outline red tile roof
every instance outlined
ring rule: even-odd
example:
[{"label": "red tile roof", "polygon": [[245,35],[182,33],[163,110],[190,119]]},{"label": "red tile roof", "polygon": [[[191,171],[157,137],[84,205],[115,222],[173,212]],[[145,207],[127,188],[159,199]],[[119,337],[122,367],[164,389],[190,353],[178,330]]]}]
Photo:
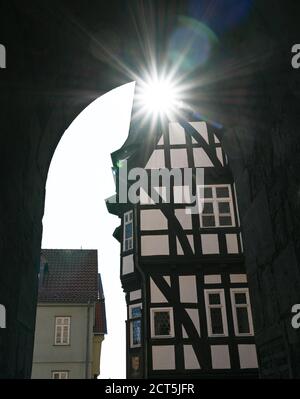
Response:
[{"label": "red tile roof", "polygon": [[98,265],[97,262],[97,250],[85,250],[43,249],[41,255],[41,262],[39,280],[39,285],[38,302],[57,302],[80,303],[94,302],[98,301],[99,297]]}]

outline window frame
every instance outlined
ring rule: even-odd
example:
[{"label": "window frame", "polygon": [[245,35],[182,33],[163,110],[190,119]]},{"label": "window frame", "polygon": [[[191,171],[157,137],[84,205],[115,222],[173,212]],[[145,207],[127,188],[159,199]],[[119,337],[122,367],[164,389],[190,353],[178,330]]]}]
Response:
[{"label": "window frame", "polygon": [[[133,210],[132,210],[125,212],[123,215],[123,252],[131,251],[133,248],[133,238],[134,234],[133,229]],[[128,225],[131,224],[132,226],[132,234],[130,238],[126,238],[126,226]],[[130,247],[129,245],[127,249],[126,247],[126,244],[127,242],[131,242]],[[131,216],[131,220],[129,217],[127,221],[126,218],[127,217],[128,217]]]},{"label": "window frame", "polygon": [[[231,288],[230,291],[231,302],[233,319],[234,328],[235,336],[244,337],[254,336],[254,331],[252,313],[249,293],[249,289],[245,287],[242,287],[238,288]],[[247,308],[248,321],[249,325],[249,333],[239,333],[238,322],[237,314],[236,310],[238,307],[241,308]],[[236,304],[235,299],[235,294],[237,293],[242,293],[246,295],[246,303],[244,304]]]},{"label": "window frame", "polygon": [[[70,345],[70,340],[71,320],[71,316],[55,316],[55,325],[54,344],[56,346],[66,346]],[[63,342],[63,327],[66,326],[68,327],[67,342]],[[58,319],[68,319],[68,323],[67,325],[63,324],[58,324]],[[58,328],[60,328],[62,329],[61,336],[61,342],[58,341],[58,336],[57,331],[58,333]]]},{"label": "window frame", "polygon": [[[215,224],[214,226],[203,226],[203,217],[205,214],[201,210],[200,217],[200,227],[203,229],[226,228],[232,227],[236,227],[236,222],[235,218],[234,205],[231,184],[217,184],[215,185],[204,185],[198,187],[198,192],[203,192],[203,198],[200,199],[203,200],[203,207],[205,203],[211,203],[213,207],[213,214],[209,213],[208,216],[214,216]],[[218,204],[224,202],[229,203],[229,213],[220,213],[219,210]],[[217,188],[226,188],[228,189],[229,195],[228,197],[217,197]],[[231,225],[220,225],[220,216],[231,216]],[[205,188],[212,188],[212,198],[204,198],[204,192]]]},{"label": "window frame", "polygon": [[[69,370],[53,370],[51,373],[52,379],[69,379]],[[66,378],[61,378],[61,375],[64,374],[66,375]],[[58,374],[59,376],[59,378],[54,378],[55,374]]]},{"label": "window frame", "polygon": [[[142,345],[142,303],[136,303],[128,306],[128,318],[130,325],[130,347],[133,348],[141,347]],[[140,343],[138,344],[134,344],[133,341],[133,324],[135,320],[140,320],[141,322],[141,330]],[[141,316],[137,317],[133,317],[132,314],[132,309],[139,307],[141,311]]]},{"label": "window frame", "polygon": [[[225,297],[224,289],[222,288],[217,288],[215,289],[204,289],[204,294],[206,314],[207,326],[208,337],[227,337],[228,335],[228,328],[227,313]],[[221,310],[222,321],[223,327],[223,332],[221,335],[220,333],[216,334],[212,332],[212,322],[210,309],[212,308],[220,308]],[[209,294],[219,294],[220,296],[220,304],[210,304],[209,301]]]},{"label": "window frame", "polygon": [[[166,339],[173,338],[175,337],[174,326],[174,321],[173,308],[171,307],[156,307],[150,309],[150,322],[151,338],[156,339]],[[156,312],[169,312],[170,324],[170,334],[168,335],[156,335],[155,332],[155,318],[154,316]]]}]

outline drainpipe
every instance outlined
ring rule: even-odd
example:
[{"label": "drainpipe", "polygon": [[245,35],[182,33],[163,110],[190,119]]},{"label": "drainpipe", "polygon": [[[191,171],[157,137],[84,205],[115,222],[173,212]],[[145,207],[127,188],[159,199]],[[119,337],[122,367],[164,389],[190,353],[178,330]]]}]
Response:
[{"label": "drainpipe", "polygon": [[86,336],[86,348],[85,371],[85,379],[89,379],[89,358],[90,340],[90,299],[87,304],[87,317]]}]

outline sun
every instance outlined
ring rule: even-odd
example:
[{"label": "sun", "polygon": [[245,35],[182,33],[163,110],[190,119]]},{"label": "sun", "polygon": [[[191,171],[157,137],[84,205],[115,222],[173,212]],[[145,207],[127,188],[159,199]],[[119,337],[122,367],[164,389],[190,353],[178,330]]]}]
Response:
[{"label": "sun", "polygon": [[167,119],[172,120],[179,111],[181,106],[180,87],[173,81],[169,78],[163,77],[156,77],[154,78],[150,78],[137,82],[136,95],[136,99],[139,111],[139,113],[145,118],[150,118],[154,120],[160,117],[161,118],[167,117]]},{"label": "sun", "polygon": [[151,112],[155,114],[167,114],[172,110],[178,105],[179,101],[175,86],[167,80],[162,80],[158,79],[150,82],[146,84],[143,89],[142,102],[147,109]]}]

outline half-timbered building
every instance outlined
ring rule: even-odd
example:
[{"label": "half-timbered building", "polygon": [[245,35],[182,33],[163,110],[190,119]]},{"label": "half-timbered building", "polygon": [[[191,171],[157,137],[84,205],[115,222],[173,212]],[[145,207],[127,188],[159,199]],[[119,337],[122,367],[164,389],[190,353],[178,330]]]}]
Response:
[{"label": "half-timbered building", "polygon": [[[250,301],[243,256],[243,246],[234,181],[228,164],[228,160],[221,146],[222,128],[190,116],[189,119],[158,123],[154,128],[133,126],[123,147],[111,155],[116,184],[116,195],[107,201],[108,211],[121,217],[121,225],[113,235],[121,242],[121,257],[120,278],[126,295],[127,309],[127,378],[155,378],[172,377],[176,378],[257,377],[257,361]],[[139,202],[120,201],[120,192],[126,184],[130,188],[130,179],[124,179],[125,174],[137,167],[142,168],[150,179],[139,190]],[[150,177],[153,170],[183,171],[189,168],[192,172],[193,178],[188,185],[184,180],[180,185],[173,175],[169,188],[162,177],[154,187]],[[192,197],[201,195],[200,212],[191,212]],[[204,180],[199,186],[199,181],[195,178],[197,169],[204,170]]]}]

